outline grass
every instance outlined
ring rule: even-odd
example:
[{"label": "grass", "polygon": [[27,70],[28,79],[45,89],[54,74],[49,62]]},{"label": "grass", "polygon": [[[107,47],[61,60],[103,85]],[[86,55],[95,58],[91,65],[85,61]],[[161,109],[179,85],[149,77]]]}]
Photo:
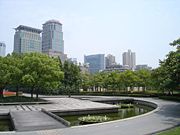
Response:
[{"label": "grass", "polygon": [[41,99],[37,99],[23,96],[19,96],[19,97],[14,96],[12,97],[2,97],[4,98],[0,97],[0,103],[7,103],[20,102],[32,102],[43,101],[45,101]]},{"label": "grass", "polygon": [[180,126],[177,127],[166,131],[164,131],[156,135],[180,135]]}]

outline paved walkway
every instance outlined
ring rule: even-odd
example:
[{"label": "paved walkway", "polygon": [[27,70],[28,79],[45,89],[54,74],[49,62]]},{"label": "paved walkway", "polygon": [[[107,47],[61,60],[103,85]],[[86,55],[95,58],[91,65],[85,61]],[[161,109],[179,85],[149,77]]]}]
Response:
[{"label": "paved walkway", "polygon": [[44,99],[52,102],[54,104],[44,104],[26,105],[19,105],[1,106],[0,109],[0,113],[2,109],[3,110],[18,111],[23,111],[21,110],[28,111],[38,111],[42,109],[40,108],[43,108],[48,111],[54,112],[63,111],[83,110],[88,109],[97,109],[95,108],[101,109],[105,109],[118,108],[113,105],[106,104],[93,102],[88,100],[82,100],[71,98],[66,98],[63,96],[62,98],[60,95],[60,98],[42,98]]},{"label": "paved walkway", "polygon": [[50,104],[46,104],[34,105],[35,108],[43,108],[51,112],[66,111],[82,110],[93,109],[91,110],[96,109],[109,109],[118,108],[113,105],[101,103],[94,102],[87,100],[83,100],[72,98],[44,98],[42,99],[48,100],[54,103],[52,104],[54,105]]},{"label": "paved walkway", "polygon": [[5,106],[0,106],[0,113],[2,111],[6,111],[4,110],[9,111],[39,111],[42,109],[34,106],[36,105],[7,105]]},{"label": "paved walkway", "polygon": [[50,116],[40,111],[14,111],[12,112],[11,113],[11,117],[14,124],[15,130],[18,131],[30,131],[41,130],[54,129],[61,128],[65,128],[66,126],[61,123]]},{"label": "paved walkway", "polygon": [[[36,131],[24,132],[6,133],[4,134],[10,135],[8,134],[19,135],[145,135],[154,133],[158,131],[164,130],[180,124],[180,103],[173,102],[155,99],[145,98],[135,98],[135,99],[148,101],[157,103],[158,104],[158,108],[154,111],[140,116],[134,117],[127,119],[110,122],[106,123],[91,125],[83,126],[68,128],[60,129],[48,130]],[[57,99],[52,98],[51,100],[53,100],[56,102]],[[105,98],[103,97],[97,97],[100,98]],[[111,97],[106,97],[109,98],[113,98]],[[51,109],[54,108],[53,106]],[[120,97],[115,97],[118,98]]]}]

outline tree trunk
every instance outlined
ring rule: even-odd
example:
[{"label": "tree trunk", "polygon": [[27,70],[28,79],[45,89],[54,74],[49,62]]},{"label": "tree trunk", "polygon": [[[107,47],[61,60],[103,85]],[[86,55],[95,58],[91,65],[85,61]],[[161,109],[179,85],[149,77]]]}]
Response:
[{"label": "tree trunk", "polygon": [[31,98],[33,98],[33,94],[34,88],[32,85],[31,89],[30,94],[31,92]]},{"label": "tree trunk", "polygon": [[138,85],[138,93],[140,91],[140,87]]},{"label": "tree trunk", "polygon": [[0,98],[3,98],[3,88],[0,88]]},{"label": "tree trunk", "polygon": [[19,95],[19,86],[17,84],[16,89],[16,97],[20,96]]},{"label": "tree trunk", "polygon": [[68,89],[68,96],[70,99],[71,95],[71,92],[70,91],[71,87],[69,88]]},{"label": "tree trunk", "polygon": [[38,101],[39,91],[39,86],[36,91],[36,98]]},{"label": "tree trunk", "polygon": [[168,90],[168,95],[171,95],[170,90]]},{"label": "tree trunk", "polygon": [[171,90],[171,94],[173,97],[173,90]]}]

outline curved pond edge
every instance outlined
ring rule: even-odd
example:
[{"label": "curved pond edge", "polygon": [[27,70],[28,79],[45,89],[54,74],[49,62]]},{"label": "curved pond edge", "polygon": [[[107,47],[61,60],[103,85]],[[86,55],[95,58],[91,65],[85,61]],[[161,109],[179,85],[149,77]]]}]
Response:
[{"label": "curved pond edge", "polygon": [[[122,121],[125,121],[141,117],[151,114],[159,110],[158,104],[154,102],[150,101],[146,101],[142,99],[141,100],[137,99],[132,99],[133,102],[138,104],[148,106],[154,108],[152,111],[145,113],[140,115],[134,116],[131,117],[118,120],[108,121],[109,122],[98,123],[86,125],[82,125],[69,127],[67,128],[80,128],[84,127],[95,126],[107,124],[114,123]],[[0,132],[0,134],[9,133],[16,133],[16,131],[2,131],[4,132]],[[50,112],[45,110],[45,112],[49,114],[49,113]],[[53,113],[51,111],[50,114],[51,112],[50,116],[53,117],[51,114]],[[64,121],[64,118],[63,120],[61,119],[58,121]],[[118,98],[117,101],[119,101]],[[127,99],[122,99],[125,100]],[[52,130],[54,129],[49,129]],[[96,109],[98,109],[97,107]],[[9,112],[8,114],[10,114]],[[7,113],[6,114],[7,116]]]},{"label": "curved pond edge", "polygon": [[[154,108],[153,110],[146,113],[135,116],[134,116],[127,118],[116,120],[106,122],[98,123],[90,124],[86,125],[82,125],[69,127],[70,128],[80,128],[84,127],[95,126],[107,124],[115,123],[123,121],[125,121],[138,118],[146,116],[158,111],[159,109],[159,107],[157,103],[149,101],[142,100],[136,99],[132,99],[133,101],[134,102],[139,104],[142,105],[148,106]],[[124,100],[126,100],[125,98]]]}]

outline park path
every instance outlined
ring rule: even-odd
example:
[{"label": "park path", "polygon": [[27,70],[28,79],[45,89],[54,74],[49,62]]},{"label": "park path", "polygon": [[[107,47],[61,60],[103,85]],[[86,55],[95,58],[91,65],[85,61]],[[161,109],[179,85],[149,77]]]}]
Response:
[{"label": "park path", "polygon": [[60,122],[45,113],[40,111],[13,111],[11,112],[10,113],[11,117],[14,124],[15,130],[16,131],[31,131],[40,130],[55,129],[59,128],[63,128],[67,127]]},{"label": "park path", "polygon": [[[162,100],[151,98],[135,98],[133,99],[149,101],[158,104],[158,108],[152,112],[140,116],[129,118],[130,119],[119,120],[111,122],[106,123],[83,126],[68,128],[60,129],[46,130],[36,131],[24,132],[6,133],[4,134],[11,135],[9,134],[18,135],[146,135],[155,133],[175,126],[180,124],[180,103]],[[121,98],[119,97],[97,97],[100,98],[110,98],[108,99],[115,98]],[[90,98],[94,98],[92,97],[87,97]]]}]

